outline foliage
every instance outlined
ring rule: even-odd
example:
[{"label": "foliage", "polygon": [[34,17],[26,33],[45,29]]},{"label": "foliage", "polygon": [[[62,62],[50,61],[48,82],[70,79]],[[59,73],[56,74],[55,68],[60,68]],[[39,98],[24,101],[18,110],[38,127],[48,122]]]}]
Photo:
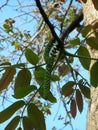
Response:
[{"label": "foliage", "polygon": [[[33,130],[31,129],[40,130],[46,130],[45,117],[52,112],[50,112],[51,105],[57,102],[57,98],[54,94],[55,88],[59,89],[60,99],[63,104],[67,104],[65,108],[69,122],[68,124],[71,124],[70,119],[75,118],[79,109],[80,114],[83,110],[84,98],[90,99],[90,84],[97,88],[98,84],[97,78],[98,72],[98,62],[96,58],[91,57],[86,44],[92,48],[98,50],[97,41],[96,37],[89,37],[93,26],[89,25],[84,27],[78,23],[78,27],[76,24],[77,34],[73,38],[68,34],[64,39],[62,45],[62,36],[64,32],[73,20],[77,17],[79,12],[81,9],[77,7],[70,2],[68,8],[67,7],[68,4],[66,0],[58,1],[54,0],[44,2],[44,0],[41,3],[45,13],[44,15],[47,14],[46,21],[42,17],[37,5],[31,3],[30,5],[26,6],[28,9],[24,15],[34,19],[36,22],[36,29],[34,33],[31,27],[29,32],[25,25],[25,30],[19,29],[19,27],[16,27],[17,23],[13,18],[6,19],[3,24],[1,28],[0,41],[2,50],[4,53],[6,49],[12,52],[7,56],[8,60],[6,62],[3,58],[0,62],[0,70],[1,74],[0,85],[0,91],[1,93],[9,91],[12,85],[13,96],[17,101],[2,111],[0,113],[0,123],[4,122],[12,117],[15,112],[19,111],[19,115],[14,116],[9,123],[5,128],[5,130],[18,128],[18,130],[24,128],[24,130]],[[84,75],[81,74],[81,70],[76,68],[77,64],[85,69],[89,71],[91,64],[92,60],[96,61],[91,68],[90,75],[90,83],[88,83],[88,79],[84,79]],[[17,9],[20,11],[24,11],[24,7],[21,6]],[[33,24],[33,20],[30,24],[30,28]],[[32,12],[29,11],[32,6]],[[78,63],[76,63],[76,58],[78,59]],[[67,122],[63,123],[67,125]],[[86,2],[86,0],[81,1]],[[76,2],[80,5],[78,1]],[[67,79],[67,82],[64,81]],[[49,43],[53,43],[50,45]]]}]

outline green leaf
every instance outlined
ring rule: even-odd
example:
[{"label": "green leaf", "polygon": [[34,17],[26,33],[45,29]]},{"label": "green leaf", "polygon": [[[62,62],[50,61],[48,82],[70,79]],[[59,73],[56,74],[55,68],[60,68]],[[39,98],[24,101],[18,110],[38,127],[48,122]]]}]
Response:
[{"label": "green leaf", "polygon": [[77,117],[76,116],[77,111],[76,106],[76,102],[73,98],[71,101],[70,107],[70,111],[73,118]]},{"label": "green leaf", "polygon": [[[56,99],[51,92],[52,91],[49,91],[47,96],[47,100],[53,103],[56,103],[58,101]],[[40,88],[39,92],[42,98],[44,98],[43,89],[43,87],[41,87],[41,90]],[[45,98],[45,100],[46,100],[46,99]]]},{"label": "green leaf", "polygon": [[88,26],[85,26],[83,30],[81,32],[83,37],[86,37],[89,32],[91,31],[92,27],[91,25],[86,25]]},{"label": "green leaf", "polygon": [[98,39],[94,37],[89,37],[86,41],[86,42],[90,47],[95,49],[98,50]]},{"label": "green leaf", "polygon": [[34,128],[37,130],[46,130],[45,121],[43,113],[36,107],[38,106],[36,106],[32,103],[28,106],[27,110],[28,114],[28,116],[30,119]]},{"label": "green leaf", "polygon": [[15,129],[17,126],[20,120],[20,116],[15,116],[17,117],[14,117],[6,127],[5,130],[15,130]]},{"label": "green leaf", "polygon": [[16,71],[14,67],[10,67],[6,68],[4,73],[1,79],[0,80],[0,91],[1,91],[7,88],[10,83],[13,79],[14,75],[15,75]]},{"label": "green leaf", "polygon": [[8,30],[10,26],[8,26],[10,25],[6,23],[2,25],[4,26],[3,27]]},{"label": "green leaf", "polygon": [[17,88],[13,96],[13,97],[17,99],[22,98],[26,96],[33,91],[36,90],[36,86],[32,85],[31,86],[21,87]]},{"label": "green leaf", "polygon": [[12,32],[12,28],[10,24],[6,23],[4,24],[3,25],[3,26],[5,30],[7,33]]},{"label": "green leaf", "polygon": [[44,82],[45,70],[44,68],[40,67],[38,68],[36,68],[34,72],[34,75],[36,80],[39,85],[42,85]]},{"label": "green leaf", "polygon": [[26,58],[31,64],[36,65],[38,63],[39,59],[38,57],[31,49],[27,48],[25,51],[25,56]]},{"label": "green leaf", "polygon": [[60,80],[59,76],[55,75],[51,75],[51,80],[55,82],[55,81],[59,81]]},{"label": "green leaf", "polygon": [[90,73],[90,80],[91,84],[93,87],[97,87],[98,85],[98,61],[94,63],[91,68]]},{"label": "green leaf", "polygon": [[[89,70],[90,64],[91,62],[90,55],[86,47],[82,46],[78,49],[78,56],[81,56],[82,58],[79,58],[79,60],[83,67],[87,70]],[[90,58],[88,59],[83,58],[84,57]]]},{"label": "green leaf", "polygon": [[4,110],[0,112],[0,123],[1,123],[7,120],[18,110],[25,105],[25,102],[23,100],[19,100],[21,101],[18,101],[14,103],[10,106]]},{"label": "green leaf", "polygon": [[34,129],[33,125],[31,121],[28,117],[24,116],[26,117],[23,117],[23,129],[26,130],[33,130]]},{"label": "green leaf", "polygon": [[67,82],[64,86],[63,84],[62,90],[62,94],[66,97],[66,96],[70,96],[74,91],[74,89],[73,88],[76,83],[72,81]]},{"label": "green leaf", "polygon": [[14,93],[18,88],[22,87],[26,87],[30,86],[31,76],[31,72],[27,69],[23,68],[25,69],[20,70],[15,80]]},{"label": "green leaf", "polygon": [[53,103],[56,103],[58,101],[56,99],[51,92],[49,92],[47,97],[47,101],[48,100]]},{"label": "green leaf", "polygon": [[83,100],[82,95],[79,89],[77,89],[76,92],[76,100],[79,112],[81,113],[83,109]]},{"label": "green leaf", "polygon": [[69,40],[70,44],[74,45],[72,46],[80,45],[80,39],[78,38],[74,38]]},{"label": "green leaf", "polygon": [[83,85],[79,84],[79,87],[82,93],[86,98],[90,99],[90,88],[87,87]]}]

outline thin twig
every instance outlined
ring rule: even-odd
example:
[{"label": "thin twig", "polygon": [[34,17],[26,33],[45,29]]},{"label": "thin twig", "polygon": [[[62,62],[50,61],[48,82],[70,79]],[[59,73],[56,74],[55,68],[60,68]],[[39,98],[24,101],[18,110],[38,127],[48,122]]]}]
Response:
[{"label": "thin twig", "polygon": [[1,9],[8,4],[9,0],[6,0],[6,1],[0,8]]}]

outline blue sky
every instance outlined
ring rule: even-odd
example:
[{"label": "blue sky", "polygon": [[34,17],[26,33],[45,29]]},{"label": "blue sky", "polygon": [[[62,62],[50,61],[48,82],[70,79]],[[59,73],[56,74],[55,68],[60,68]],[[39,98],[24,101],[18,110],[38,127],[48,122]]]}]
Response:
[{"label": "blue sky", "polygon": [[[53,105],[51,109],[52,115],[51,117],[50,114],[46,120],[47,128],[47,130],[52,130],[52,129],[54,125],[57,129],[55,130],[61,130],[62,127],[63,129],[64,124],[63,126],[63,122],[57,119],[60,113],[63,116],[67,115],[66,114],[62,103],[58,100],[58,102],[54,105]],[[87,104],[84,100],[84,109],[82,113],[80,115],[79,111],[77,115],[79,115],[74,119],[72,121],[74,130],[85,130],[86,128],[85,129],[86,123],[87,108]],[[16,14],[17,16],[17,11],[16,13],[15,8],[14,6],[12,11],[11,6],[8,7],[6,7],[0,11],[0,24],[2,24],[4,20],[8,18],[13,18]],[[33,31],[31,27],[32,26],[28,24],[28,27],[27,24],[25,28],[25,25],[19,28],[25,29],[26,28],[28,30],[32,31],[33,34]],[[0,124],[0,129],[2,129],[3,130],[5,126],[6,123],[7,125],[7,122],[6,122],[2,124]],[[64,128],[63,130],[72,130],[70,126],[69,125],[65,127]],[[82,71],[82,75],[86,75],[85,76],[87,79],[88,75],[86,71]],[[16,4],[16,0],[10,0],[11,4],[12,5]],[[19,19],[17,19],[16,24],[16,26],[18,22],[20,25],[22,21]],[[6,103],[5,106],[5,107],[9,105],[11,103],[7,102],[4,103]],[[1,0],[0,6],[1,5],[3,0]],[[36,26],[33,27],[35,27],[34,30],[36,29]],[[2,107],[0,107],[1,109],[2,111]],[[56,113],[57,115],[55,118]],[[59,112],[58,110],[59,108]]]}]

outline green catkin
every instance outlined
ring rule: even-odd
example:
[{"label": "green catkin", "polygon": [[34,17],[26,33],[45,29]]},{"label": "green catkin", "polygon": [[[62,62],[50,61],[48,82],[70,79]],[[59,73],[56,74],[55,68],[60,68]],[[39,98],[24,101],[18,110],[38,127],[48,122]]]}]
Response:
[{"label": "green catkin", "polygon": [[45,49],[44,55],[44,59],[46,63],[46,69],[44,81],[43,90],[43,95],[44,99],[47,99],[50,91],[51,76],[51,74],[52,70],[55,56],[57,47],[56,46],[54,47],[55,42],[54,38],[52,38],[47,45]]},{"label": "green catkin", "polygon": [[49,42],[45,48],[44,57],[44,61],[45,59],[46,64],[49,64],[50,60],[50,56],[49,55],[50,51],[53,46],[53,44],[55,41],[55,39],[53,37]]}]

